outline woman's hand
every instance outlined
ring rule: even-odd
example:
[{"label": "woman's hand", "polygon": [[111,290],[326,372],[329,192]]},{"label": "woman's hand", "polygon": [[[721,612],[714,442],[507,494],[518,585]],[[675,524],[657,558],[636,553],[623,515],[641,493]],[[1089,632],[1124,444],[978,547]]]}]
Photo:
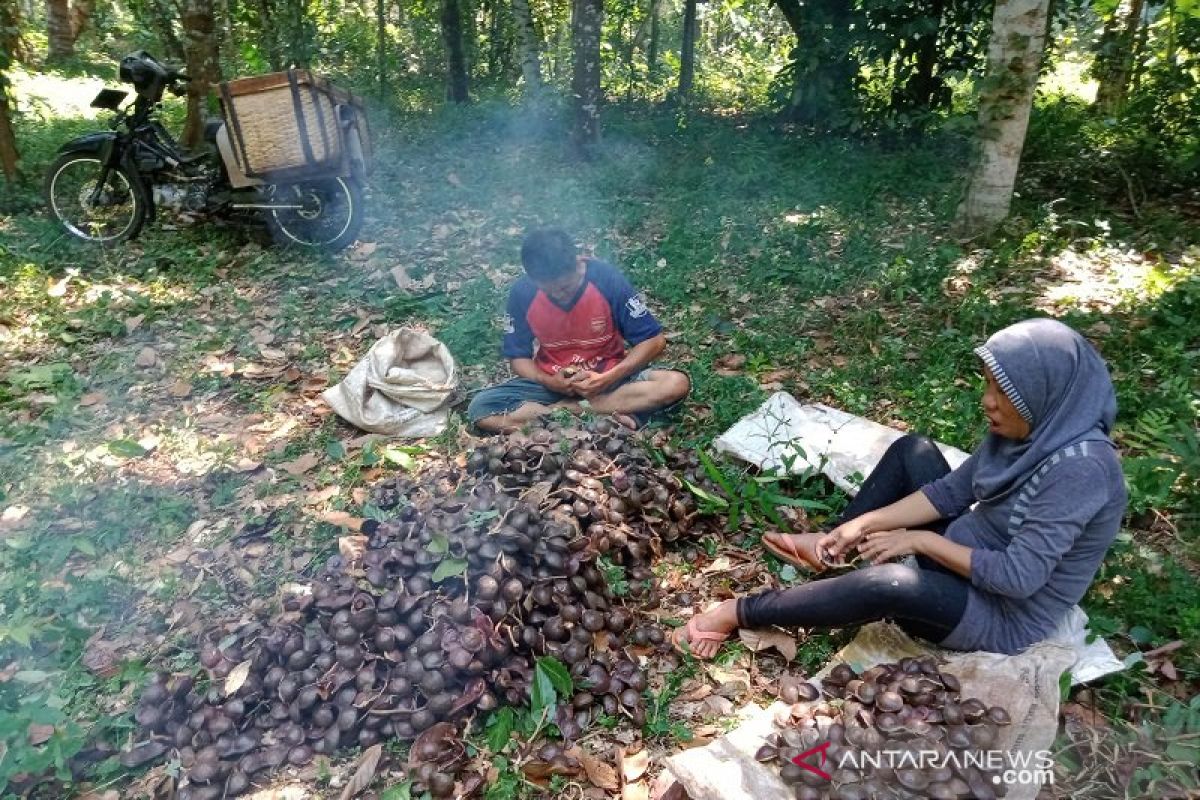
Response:
[{"label": "woman's hand", "polygon": [[911,554],[921,554],[926,537],[936,534],[929,531],[904,529],[898,529],[879,531],[867,534],[858,549],[863,558],[874,564],[884,563]]},{"label": "woman's hand", "polygon": [[840,561],[846,552],[856,545],[866,534],[866,527],[861,523],[862,517],[858,517],[842,524],[820,538],[817,543],[818,556],[825,551],[833,561]]}]

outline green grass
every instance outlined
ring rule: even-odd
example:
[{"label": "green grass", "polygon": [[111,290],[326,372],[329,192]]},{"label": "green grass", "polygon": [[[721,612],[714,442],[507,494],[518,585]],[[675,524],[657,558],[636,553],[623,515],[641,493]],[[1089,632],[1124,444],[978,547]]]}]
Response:
[{"label": "green grass", "polygon": [[[146,638],[166,607],[186,593],[215,613],[292,577],[274,560],[251,587],[157,566],[195,519],[260,520],[248,503],[285,497],[281,525],[271,536],[279,554],[332,552],[338,530],[300,513],[305,483],[342,488],[333,505],[351,509],[348,492],[382,465],[358,452],[335,458],[328,448],[357,434],[307,404],[298,387],[311,378],[339,379],[373,338],[351,335],[364,314],[377,324],[426,326],[447,343],[464,368],[465,389],[475,389],[500,374],[498,338],[506,287],[518,275],[520,234],[531,225],[558,223],[622,268],[646,291],[672,337],[665,359],[691,373],[695,391],[674,435],[678,447],[700,447],[769,396],[759,383],[772,374],[797,396],[919,431],[968,450],[982,437],[975,344],[1006,324],[1040,312],[1044,288],[1061,284],[1064,253],[1114,274],[1133,264],[1135,276],[1102,307],[1078,297],[1057,306],[1066,321],[1092,334],[1111,364],[1122,409],[1117,435],[1130,459],[1133,543],[1117,546],[1086,602],[1097,630],[1125,650],[1185,639],[1184,655],[1200,651],[1200,602],[1196,597],[1198,467],[1187,448],[1196,428],[1200,234],[1182,210],[1150,205],[1139,220],[1078,200],[1053,205],[1054,191],[1028,186],[1004,229],[989,241],[963,245],[947,237],[968,152],[960,136],[936,133],[904,147],[780,132],[763,117],[684,117],[640,107],[609,109],[602,156],[593,164],[572,161],[561,122],[536,123],[498,102],[422,115],[376,114],[379,158],[364,237],[378,248],[363,260],[306,256],[265,248],[252,232],[207,225],[176,231],[153,228],[131,246],[102,253],[65,243],[39,209],[35,179],[61,141],[97,123],[72,116],[26,115],[19,126],[29,182],[0,194],[0,506],[28,506],[28,525],[0,537],[0,658],[57,677],[25,686],[0,683],[0,742],[14,742],[42,705],[59,710],[65,747],[81,746],[89,734],[118,740],[129,722],[100,708],[138,676],[139,655],[116,678],[99,681],[80,665],[82,642],[97,629]],[[252,454],[271,468],[311,451],[322,461],[306,478],[255,479],[228,473],[180,475],[175,459],[187,453],[226,465],[249,453],[245,430],[209,431],[196,421],[215,414],[295,427]],[[265,360],[252,332],[269,328],[302,378],[292,383],[209,371],[211,359],[243,366]],[[164,437],[157,451],[119,464],[87,455],[150,430]],[[808,637],[797,661],[814,672],[844,641],[841,635]],[[388,271],[398,265],[435,283],[419,297],[397,292]],[[1110,713],[1124,714],[1137,685],[1113,683]],[[147,371],[131,366],[145,345],[158,350],[163,366]],[[720,374],[718,360],[735,350],[747,359],[736,375]],[[186,403],[165,393],[176,378],[193,384]],[[1194,654],[1176,661],[1185,681],[1200,676]],[[812,499],[837,500],[815,485],[788,487]],[[79,398],[100,390],[109,398],[100,407],[80,408]],[[456,427],[433,445],[441,452],[456,447]],[[161,658],[187,658],[169,647]]]}]

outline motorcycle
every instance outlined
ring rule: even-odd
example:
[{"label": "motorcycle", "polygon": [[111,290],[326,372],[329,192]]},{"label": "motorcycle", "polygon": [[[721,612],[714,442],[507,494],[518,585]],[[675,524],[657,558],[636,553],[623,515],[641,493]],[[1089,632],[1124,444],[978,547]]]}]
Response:
[{"label": "motorcycle", "polygon": [[204,131],[205,150],[194,154],[185,154],[157,116],[165,92],[183,96],[189,78],[182,70],[165,65],[141,50],[122,59],[119,74],[122,82],[134,85],[134,103],[121,107],[130,93],[106,88],[100,91],[90,106],[115,112],[109,131],[85,134],[62,145],[45,178],[44,193],[50,212],[72,237],[92,244],[111,245],[135,239],[160,206],[191,214],[222,217],[260,216],[280,243],[337,252],[355,241],[363,223],[365,161],[358,127],[353,117],[337,118],[348,152],[341,169],[312,176],[292,174],[282,183],[248,175],[240,165],[224,119],[207,120]]}]

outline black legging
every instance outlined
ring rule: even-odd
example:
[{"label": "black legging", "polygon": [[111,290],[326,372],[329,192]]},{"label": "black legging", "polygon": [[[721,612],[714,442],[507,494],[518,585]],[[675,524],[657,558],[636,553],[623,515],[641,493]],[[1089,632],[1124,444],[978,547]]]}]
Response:
[{"label": "black legging", "polygon": [[[816,580],[784,590],[769,591],[737,601],[739,627],[758,628],[772,625],[824,628],[848,626],[888,618],[914,636],[939,643],[957,626],[966,607],[969,581],[924,557],[918,557],[918,568],[891,563],[857,569],[839,576]],[[907,435],[893,443],[846,509],[839,524],[902,499],[928,483],[949,473],[950,467],[933,442],[925,436]],[[941,520],[925,527],[943,534],[952,520]]]}]

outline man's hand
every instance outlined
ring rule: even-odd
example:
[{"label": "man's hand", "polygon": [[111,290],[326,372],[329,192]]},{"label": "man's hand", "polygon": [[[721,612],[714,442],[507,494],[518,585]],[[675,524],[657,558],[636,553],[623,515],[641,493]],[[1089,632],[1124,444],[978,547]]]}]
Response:
[{"label": "man's hand", "polygon": [[576,385],[569,379],[563,376],[560,372],[548,373],[542,372],[539,376],[539,382],[544,386],[554,392],[562,395],[571,396],[579,396]]},{"label": "man's hand", "polygon": [[587,398],[591,398],[608,390],[613,382],[612,373],[599,373],[589,370],[581,370],[570,380],[570,384],[578,395]]}]

